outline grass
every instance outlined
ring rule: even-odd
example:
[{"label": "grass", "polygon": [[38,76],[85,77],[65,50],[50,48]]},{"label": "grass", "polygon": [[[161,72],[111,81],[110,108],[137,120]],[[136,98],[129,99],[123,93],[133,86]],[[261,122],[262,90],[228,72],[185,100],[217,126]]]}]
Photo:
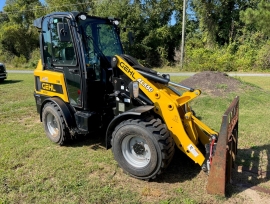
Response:
[{"label": "grass", "polygon": [[18,70],[33,71],[36,67],[37,66],[30,67],[25,64],[24,66],[21,66],[21,63],[19,66],[15,66],[14,64],[5,63],[5,65],[8,73],[9,70]]},{"label": "grass", "polygon": [[[10,73],[7,80],[0,84],[0,198],[0,203],[171,203],[223,203],[225,199],[206,194],[207,176],[201,171],[199,166],[195,164],[180,152],[177,152],[170,166],[165,173],[155,180],[150,182],[137,180],[123,173],[116,163],[110,150],[104,149],[104,137],[97,133],[75,141],[69,145],[60,147],[52,143],[47,139],[37,113],[33,93],[33,74],[14,74]],[[241,77],[242,81],[255,84],[260,87],[241,93],[235,93],[223,98],[214,98],[204,95],[192,102],[192,107],[205,123],[218,131],[223,113],[235,95],[240,95],[240,111],[239,148],[237,165],[243,165],[255,169],[270,170],[269,161],[270,137],[268,120],[270,113],[270,95],[269,78],[251,77]],[[245,182],[270,188],[270,182],[262,178],[235,172],[235,176],[239,182]],[[249,198],[241,196],[239,188],[230,187],[228,202],[233,203],[237,201],[244,202]],[[187,77],[172,77],[172,81],[179,82]]]},{"label": "grass", "polygon": [[236,78],[240,80],[241,81],[243,81],[248,84],[254,85],[263,89],[266,90],[270,91],[270,85],[269,81],[270,81],[269,77],[238,77]]},{"label": "grass", "polygon": [[226,84],[217,84],[216,88],[219,89],[226,90],[228,87],[228,85]]},{"label": "grass", "polygon": [[[155,70],[161,73],[169,73],[173,72],[171,73],[176,72],[183,72],[180,68],[180,66],[163,66],[165,67],[157,68],[152,68]],[[185,70],[184,72],[186,72]]]}]

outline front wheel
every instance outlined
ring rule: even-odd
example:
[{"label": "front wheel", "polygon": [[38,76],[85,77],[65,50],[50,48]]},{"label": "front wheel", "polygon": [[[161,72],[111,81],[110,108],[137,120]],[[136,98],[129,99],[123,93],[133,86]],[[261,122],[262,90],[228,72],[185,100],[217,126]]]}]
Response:
[{"label": "front wheel", "polygon": [[65,123],[64,121],[64,117],[61,112],[59,108],[55,103],[51,102],[50,102],[46,104],[45,105],[42,112],[42,119],[44,128],[47,136],[51,141],[60,145],[62,145],[67,141],[69,137],[69,133]]},{"label": "front wheel", "polygon": [[115,159],[123,170],[132,176],[136,178],[143,179],[147,179],[154,178],[162,172],[169,164],[174,154],[174,142],[168,131],[166,126],[158,119],[148,118],[143,119],[131,119],[124,121],[118,125],[113,133],[112,138],[112,149]]}]

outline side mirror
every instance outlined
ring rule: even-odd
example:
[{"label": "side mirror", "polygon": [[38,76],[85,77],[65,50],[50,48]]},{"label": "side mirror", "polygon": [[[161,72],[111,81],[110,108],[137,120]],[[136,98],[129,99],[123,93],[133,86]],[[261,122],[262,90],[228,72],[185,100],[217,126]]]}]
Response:
[{"label": "side mirror", "polygon": [[59,38],[60,41],[63,42],[70,42],[70,33],[69,28],[67,23],[64,23],[60,22],[58,23],[57,24],[57,30]]},{"label": "side mirror", "polygon": [[130,97],[133,98],[138,98],[139,94],[139,82],[137,81],[132,81],[131,83],[130,81],[129,87]]}]

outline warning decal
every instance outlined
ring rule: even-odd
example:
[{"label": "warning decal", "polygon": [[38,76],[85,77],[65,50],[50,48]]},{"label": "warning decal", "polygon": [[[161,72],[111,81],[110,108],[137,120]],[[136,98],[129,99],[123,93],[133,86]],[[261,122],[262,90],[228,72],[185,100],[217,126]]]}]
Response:
[{"label": "warning decal", "polygon": [[196,150],[194,146],[191,144],[189,145],[187,146],[189,147],[187,147],[189,151],[193,154],[194,157],[197,157],[199,154]]}]

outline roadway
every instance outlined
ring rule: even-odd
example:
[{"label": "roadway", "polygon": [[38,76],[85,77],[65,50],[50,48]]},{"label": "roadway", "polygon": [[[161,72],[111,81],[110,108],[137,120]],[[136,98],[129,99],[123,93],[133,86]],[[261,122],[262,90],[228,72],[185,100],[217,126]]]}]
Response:
[{"label": "roadway", "polygon": [[[231,73],[226,73],[230,76],[238,77],[242,76],[263,77],[270,77],[270,73],[241,73],[233,72]],[[174,72],[176,73],[167,73],[165,74],[170,74],[170,76],[192,76],[197,73],[195,72],[176,72],[178,73]],[[8,73],[17,73],[26,74],[33,73],[33,70],[7,70]]]}]

